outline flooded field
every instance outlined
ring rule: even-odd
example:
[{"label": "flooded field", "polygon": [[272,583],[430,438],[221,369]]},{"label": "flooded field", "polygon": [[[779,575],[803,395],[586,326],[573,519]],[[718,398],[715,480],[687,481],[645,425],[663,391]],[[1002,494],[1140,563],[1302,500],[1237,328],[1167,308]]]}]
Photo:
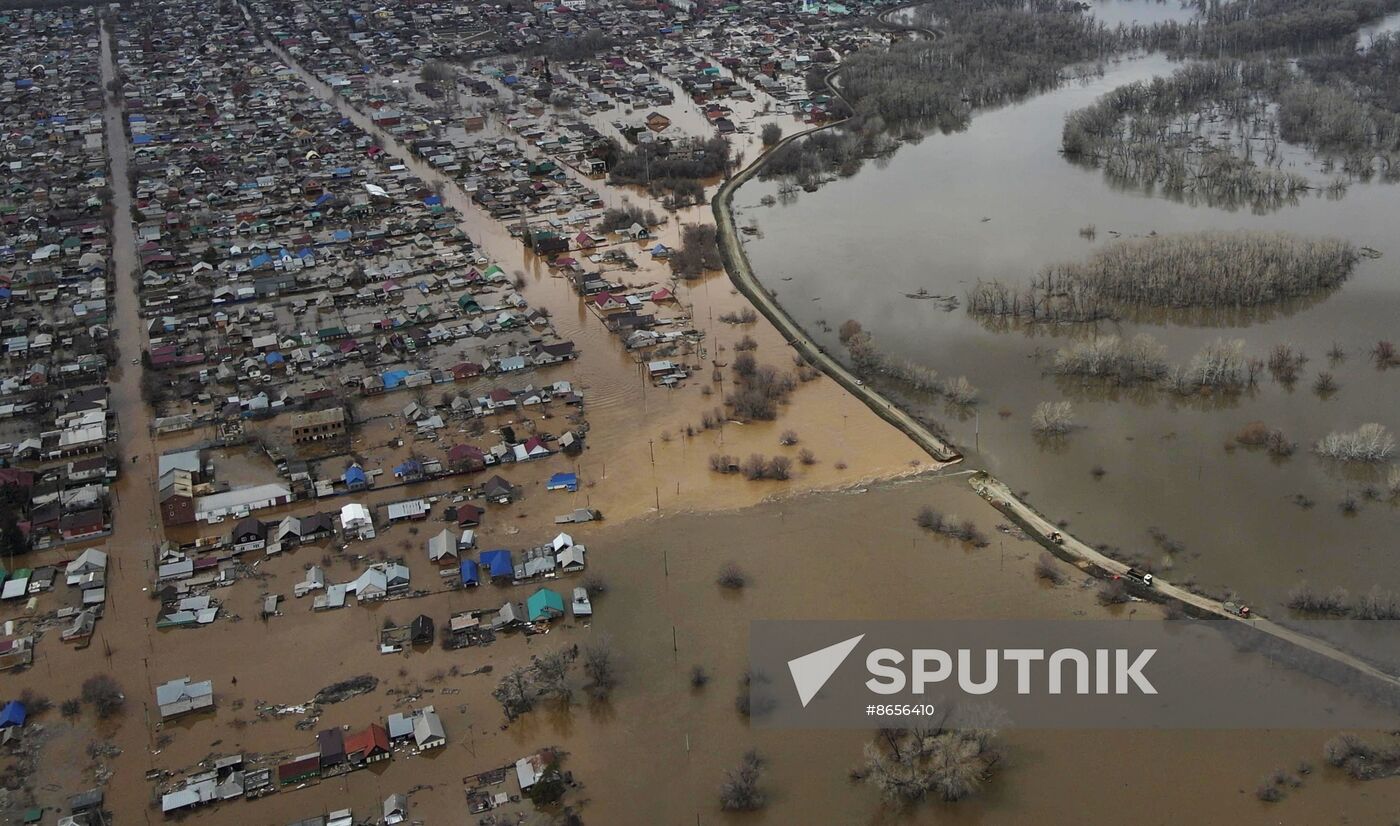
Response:
[{"label": "flooded field", "polygon": [[[1099,170],[1072,165],[1057,154],[1063,116],[1122,84],[1170,73],[1178,66],[1158,55],[1108,64],[1102,74],[1015,105],[978,114],[962,134],[932,134],[850,177],[764,208],[758,202],[778,189],[772,181],[749,184],[736,199],[741,221],[758,220],[763,236],[747,246],[754,270],[795,318],[834,351],[841,351],[834,330],[847,318],[859,320],[891,357],[914,360],[949,376],[966,375],[983,393],[977,412],[946,410],[924,398],[906,401],[941,418],[973,464],[987,467],[1090,543],[1105,543],[1146,559],[1178,581],[1191,581],[1216,592],[1231,589],[1281,615],[1280,601],[1299,580],[1363,593],[1374,585],[1400,587],[1391,559],[1400,508],[1366,497],[1379,472],[1342,468],[1308,453],[1311,445],[1331,430],[1351,430],[1368,421],[1399,429],[1400,372],[1378,370],[1368,354],[1377,341],[1400,333],[1400,253],[1393,241],[1400,186],[1355,182],[1340,199],[1314,193],[1269,214],[1188,205],[1156,193],[1112,187]],[[1360,263],[1348,282],[1330,295],[1256,311],[1224,314],[1164,312],[1132,323],[992,329],[958,309],[905,297],[919,291],[961,298],[979,279],[1023,283],[1048,263],[1079,260],[1115,238],[1231,228],[1340,236],[1384,254]],[[1130,336],[1144,332],[1167,346],[1169,363],[1179,364],[1216,339],[1244,339],[1247,355],[1263,358],[1274,345],[1290,343],[1310,358],[1291,387],[1268,379],[1242,395],[1184,399],[1151,391],[1119,390],[1049,375],[1055,350],[1092,333]],[[1033,438],[1028,420],[1037,403],[1069,399],[1083,428],[1050,444]],[[1252,420],[1283,429],[1300,449],[1285,461],[1233,445],[1235,435]],[[1320,395],[1312,389],[1318,371],[1332,372],[1341,390]],[[1328,179],[1316,162],[1291,169],[1319,181]],[[1338,506],[1350,497],[1361,504],[1350,516]],[[1136,4],[1146,15],[1160,6]],[[1093,225],[1096,241],[1080,233]],[[1334,345],[1344,358],[1327,358]]]}]

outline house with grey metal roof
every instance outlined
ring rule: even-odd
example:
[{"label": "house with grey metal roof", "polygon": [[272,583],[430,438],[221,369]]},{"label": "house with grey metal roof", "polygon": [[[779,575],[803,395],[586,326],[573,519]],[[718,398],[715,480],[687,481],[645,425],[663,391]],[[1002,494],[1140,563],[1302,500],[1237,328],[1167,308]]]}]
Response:
[{"label": "house with grey metal roof", "polygon": [[162,719],[169,719],[214,706],[212,681],[193,682],[187,677],[181,677],[170,681],[157,687],[156,693]]}]

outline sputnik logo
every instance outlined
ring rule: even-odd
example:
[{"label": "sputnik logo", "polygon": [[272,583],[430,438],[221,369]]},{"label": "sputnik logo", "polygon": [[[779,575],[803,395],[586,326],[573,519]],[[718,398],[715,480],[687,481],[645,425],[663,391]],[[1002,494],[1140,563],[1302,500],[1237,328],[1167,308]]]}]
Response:
[{"label": "sputnik logo", "polygon": [[862,634],[788,661],[788,666],[802,705],[805,708],[866,635]]}]

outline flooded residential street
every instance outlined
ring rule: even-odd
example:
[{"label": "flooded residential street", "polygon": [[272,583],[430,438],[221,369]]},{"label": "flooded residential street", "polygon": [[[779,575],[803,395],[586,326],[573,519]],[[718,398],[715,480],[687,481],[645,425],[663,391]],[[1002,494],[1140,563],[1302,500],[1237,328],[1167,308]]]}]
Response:
[{"label": "flooded residential street", "polygon": [[[736,424],[686,437],[686,427],[698,428],[701,414],[721,401],[702,396],[702,381],[672,389],[651,387],[639,359],[622,349],[562,276],[552,274],[542,258],[534,255],[434,169],[397,144],[394,152],[422,180],[448,183],[442,196],[464,216],[463,229],[505,267],[525,273],[524,294],[533,304],[547,308],[559,334],[576,342],[581,352],[577,365],[588,400],[589,450],[578,462],[579,473],[598,479],[597,491],[581,490],[574,505],[597,507],[613,520],[651,513],[739,507],[778,491],[763,485],[746,485],[708,471],[708,457],[714,453],[770,452],[784,429],[813,434],[818,463],[800,471],[798,489],[820,488],[904,473],[933,461],[836,385],[823,380],[800,387],[779,421]],[[706,333],[705,348],[712,360],[728,361],[725,351],[745,335],[759,341],[758,357],[785,370],[792,362],[792,352],[770,324],[729,325],[718,317],[749,306],[720,272],[693,282],[677,282],[676,287],[697,326]],[[304,81],[359,126],[371,130],[370,120],[282,52]],[[652,260],[634,272],[611,270],[609,275],[637,285],[670,283],[671,276],[664,263]],[[665,244],[678,245],[681,228],[706,216],[704,206],[673,213],[660,238]],[[629,199],[662,213],[659,205],[634,192]],[[618,187],[601,187],[612,198],[620,198]]]},{"label": "flooded residential street", "polygon": [[[159,454],[149,432],[150,413],[141,396],[139,358],[146,343],[135,284],[140,271],[133,230],[128,145],[120,102],[109,95],[103,115],[110,158],[110,174],[115,210],[111,243],[116,282],[114,323],[120,355],[111,375],[109,400],[120,427],[117,454],[123,466],[114,491],[115,528],[110,536],[98,545],[108,551],[107,608],[89,647],[81,648],[60,641],[56,632],[37,650],[34,665],[14,682],[58,703],[76,695],[85,678],[96,673],[110,673],[128,692],[127,712],[115,720],[98,722],[94,731],[73,730],[72,724],[59,724],[57,738],[46,750],[41,766],[61,778],[38,791],[39,803],[62,808],[72,790],[92,783],[87,773],[99,761],[112,769],[105,791],[112,809],[133,814],[146,809],[150,799],[145,772],[153,765],[150,706],[154,684],[170,678],[180,661],[159,661],[152,623],[152,547],[161,534],[155,499],[155,457]],[[103,87],[116,75],[106,25],[101,37]],[[120,758],[100,760],[83,746],[87,736],[118,748]],[[70,548],[47,553],[54,560],[72,558]]]}]

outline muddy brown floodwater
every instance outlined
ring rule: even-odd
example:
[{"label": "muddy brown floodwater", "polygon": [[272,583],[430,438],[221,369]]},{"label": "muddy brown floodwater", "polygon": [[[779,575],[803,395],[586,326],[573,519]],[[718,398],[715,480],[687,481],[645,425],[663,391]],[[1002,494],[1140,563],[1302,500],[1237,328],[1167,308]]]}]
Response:
[{"label": "muddy brown floodwater", "polygon": [[[753,325],[725,325],[719,317],[751,306],[719,272],[699,280],[672,284],[668,266],[645,253],[654,240],[626,247],[638,265],[637,270],[608,269],[606,276],[631,286],[660,285],[671,286],[696,327],[705,333],[704,349],[683,360],[697,368],[695,376],[675,391],[651,387],[637,355],[626,352],[571,288],[568,280],[551,272],[546,262],[509,236],[509,229],[475,206],[465,192],[392,140],[389,148],[422,180],[447,182],[443,197],[459,212],[463,229],[504,269],[525,274],[524,294],[532,306],[546,307],[559,334],[576,342],[582,353],[569,370],[585,391],[589,428],[587,452],[577,462],[581,477],[597,484],[580,490],[572,506],[596,506],[611,520],[652,512],[742,506],[779,492],[825,487],[904,472],[932,461],[893,428],[830,382],[819,380],[799,387],[777,421],[730,425],[690,437],[684,435],[687,427],[698,428],[702,413],[720,405],[730,379],[710,381],[714,363],[728,364],[734,343],[746,335],[756,339],[758,361],[791,370],[793,353],[775,328],[761,319]],[[750,484],[708,472],[708,457],[715,452],[746,456],[754,452],[795,454],[802,446],[814,451],[819,462],[799,469],[795,484],[777,487]],[[683,225],[706,221],[709,213],[703,206],[671,213],[658,239],[670,247],[678,246]],[[332,100],[364,130],[373,131],[367,118],[279,50],[314,91]],[[666,211],[639,191],[604,186],[602,181],[583,179],[613,204],[629,201],[664,216]],[[784,451],[777,444],[778,435],[789,428],[810,440]],[[757,137],[746,135],[738,148],[754,152]]]},{"label": "muddy brown floodwater", "polygon": [[[218,710],[159,729],[143,743],[139,721],[128,721],[132,765],[178,769],[213,753],[299,754],[309,750],[314,729],[363,723],[415,704],[434,703],[443,716],[450,745],[429,758],[400,755],[379,768],[251,802],[236,802],[193,813],[187,822],[219,824],[232,818],[275,825],[341,805],[367,812],[389,793],[414,788],[412,815],[428,824],[464,823],[462,777],[552,744],[569,752],[565,765],[584,786],[569,795],[590,824],[739,823],[718,809],[717,790],[725,771],[751,746],[767,756],[769,806],[757,819],[767,823],[1096,823],[1133,811],[1161,813],[1143,822],[1330,822],[1377,823],[1395,806],[1383,785],[1359,786],[1320,766],[1320,748],[1329,732],[1008,732],[1006,763],[980,798],[955,805],[930,804],[905,813],[884,808],[871,790],[846,779],[873,732],[753,730],[735,709],[749,621],[772,618],[1131,618],[1127,612],[1101,608],[1080,576],[1051,589],[1028,573],[1039,547],[995,532],[996,518],[960,480],[921,477],[842,492],[813,493],[734,512],[644,518],[590,532],[594,573],[608,583],[590,627],[566,625],[541,638],[505,637],[490,647],[381,656],[373,643],[381,622],[488,606],[523,597],[525,589],[489,588],[313,615],[299,602],[265,624],[251,618],[259,588],[286,589],[299,572],[285,570],[266,583],[241,582],[223,597],[245,620],[157,634],[149,661],[157,679],[189,671],[216,681]],[[621,661],[621,684],[610,702],[595,705],[578,692],[571,707],[545,703],[506,729],[490,692],[502,672],[533,653],[596,640],[607,636]],[[380,690],[325,709],[312,730],[297,730],[296,715],[259,721],[254,705],[301,703],[330,681],[362,673],[379,675]],[[911,515],[925,503],[977,517],[993,545],[977,552],[921,532]],[[1282,803],[1269,807],[1253,799],[1253,786],[1273,768],[1292,769],[1303,758],[1320,767]],[[722,564],[737,560],[749,578],[742,592],[723,591],[713,580]],[[1300,677],[1297,690],[1327,705],[1348,701]],[[146,784],[137,776],[134,790],[111,789],[127,807],[137,804]],[[704,689],[691,689],[689,671],[698,663],[712,676]],[[1152,606],[1136,605],[1137,619],[1158,615]],[[1235,665],[1265,670],[1265,664],[1243,657]],[[494,674],[468,674],[489,664]]]},{"label": "muddy brown floodwater", "polygon": [[[1057,152],[1063,116],[1122,84],[1172,72],[1179,64],[1153,55],[1107,65],[1104,74],[976,117],[964,133],[930,136],[859,172],[767,210],[758,201],[777,190],[775,182],[751,182],[735,197],[742,218],[756,217],[764,235],[747,246],[754,270],[801,325],[839,353],[834,329],[847,318],[858,319],[890,356],[922,363],[948,376],[966,375],[983,393],[977,412],[948,410],[928,399],[906,398],[905,403],[944,422],[972,466],[984,466],[1091,545],[1105,543],[1149,562],[1175,581],[1193,581],[1215,593],[1231,590],[1279,618],[1286,593],[1301,580],[1362,594],[1373,586],[1400,588],[1393,556],[1400,511],[1394,502],[1366,500],[1385,470],[1345,468],[1312,455],[1308,448],[1326,433],[1375,422],[1400,431],[1400,370],[1378,370],[1367,354],[1376,341],[1400,336],[1400,251],[1393,242],[1400,187],[1378,182],[1353,184],[1339,200],[1315,194],[1267,215],[1190,205],[1155,193],[1115,188],[1099,171],[1069,164]],[[1023,283],[1046,264],[1083,258],[1113,238],[1205,230],[1285,230],[1304,235],[1337,235],[1384,254],[1361,262],[1340,290],[1311,300],[1232,314],[1162,312],[1134,322],[991,329],[959,308],[945,313],[937,302],[906,299],[918,290],[961,298],[981,278]],[[1265,377],[1259,387],[1242,395],[1183,399],[1148,390],[1118,389],[1048,374],[1054,351],[1090,334],[1149,334],[1167,347],[1169,364],[1182,364],[1215,339],[1244,339],[1248,355],[1264,357],[1275,344],[1291,343],[1310,358],[1292,387]],[[1276,462],[1259,450],[1226,448],[1245,424],[1257,420],[1283,429],[1300,447],[1290,459]],[[1033,438],[1028,421],[1038,402],[1069,399],[1083,428],[1050,444]],[[1341,390],[1321,397],[1311,389],[1319,371],[1332,372]],[[1358,515],[1345,515],[1338,505],[1350,495],[1362,503]],[[1312,161],[1295,170],[1321,181],[1329,177]],[[1095,225],[1098,240],[1082,238],[1079,229]],[[1326,356],[1335,343],[1346,356],[1337,362]],[[1310,510],[1293,504],[1299,494],[1316,504]]]},{"label": "muddy brown floodwater", "polygon": [[[591,485],[573,496],[534,494],[488,521],[481,542],[516,547],[547,529],[550,515],[585,503],[604,510],[609,520],[573,531],[590,549],[590,572],[608,583],[590,626],[563,625],[541,638],[506,637],[485,648],[380,656],[375,643],[381,624],[425,613],[442,622],[450,613],[523,599],[529,590],[490,587],[320,614],[294,599],[266,623],[255,619],[262,593],[285,593],[328,548],[308,547],[260,564],[257,575],[220,592],[225,618],[198,630],[153,631],[149,559],[160,532],[154,518],[153,455],[176,442],[152,443],[136,374],[123,369],[142,347],[136,296],[129,279],[135,267],[121,111],[106,111],[117,215],[113,236],[120,352],[111,397],[122,423],[118,454],[142,456],[120,479],[107,610],[91,648],[75,651],[49,636],[40,644],[34,667],[10,680],[14,692],[31,686],[59,703],[93,673],[110,671],[127,690],[127,709],[115,720],[66,722],[47,714],[37,799],[50,808],[91,783],[86,741],[104,739],[122,750],[105,793],[120,822],[158,821],[145,772],[185,770],[210,754],[298,755],[311,750],[315,728],[364,725],[394,711],[432,702],[443,716],[450,745],[428,756],[397,755],[388,763],[314,786],[195,811],[189,822],[281,824],[346,805],[365,816],[389,793],[412,790],[412,818],[428,824],[468,823],[461,779],[548,745],[560,745],[581,788],[567,797],[594,824],[955,822],[1026,824],[1104,822],[1132,811],[1141,822],[1376,823],[1395,813],[1396,797],[1385,784],[1358,785],[1323,767],[1272,808],[1255,801],[1251,790],[1268,771],[1318,760],[1326,732],[1008,732],[1008,760],[982,797],[954,806],[932,804],[905,812],[883,808],[873,792],[846,779],[872,732],[753,730],[734,708],[751,619],[1089,618],[1111,615],[1077,577],[1054,589],[1033,580],[1029,569],[1040,548],[994,531],[1001,519],[956,476],[861,483],[932,466],[908,440],[826,379],[800,386],[778,421],[681,436],[723,394],[702,395],[713,357],[725,362],[738,336],[758,338],[760,361],[789,365],[792,352],[766,321],[737,329],[714,319],[747,304],[722,277],[681,285],[679,293],[707,337],[700,375],[678,391],[655,390],[561,280],[452,189],[447,192],[468,230],[505,268],[524,271],[530,304],[549,308],[561,333],[579,343],[578,378],[588,392],[589,448],[578,464]],[[608,703],[545,704],[508,728],[490,692],[501,673],[538,652],[607,635],[622,663],[621,685]],[[777,454],[777,433],[793,428],[819,459],[789,484],[752,484],[706,471],[711,452]],[[731,817],[716,805],[722,774],[751,746],[766,754],[769,808],[754,817]],[[155,684],[183,675],[215,681],[217,710],[159,727],[150,718]],[[259,714],[258,706],[301,704],[332,682],[366,672],[380,677],[379,690],[324,709],[310,730],[296,728],[298,717]],[[977,552],[920,532],[912,517],[923,504],[972,518],[994,541]],[[798,285],[863,261],[844,248],[811,243],[786,266]],[[714,576],[729,560],[741,564],[751,582],[740,594],[718,588]],[[755,213],[769,233],[822,195],[802,197],[795,209]],[[665,282],[662,267],[649,262],[636,272],[611,274],[634,284]],[[1327,705],[1349,701],[1300,677],[1296,689]],[[673,244],[683,221],[704,220],[697,209],[673,217],[662,239]],[[907,346],[951,358],[966,351],[953,337],[947,350],[912,341]],[[870,309],[894,320],[910,317],[905,305],[873,302]],[[782,269],[759,264],[767,241],[754,245],[756,270],[776,284]],[[703,665],[713,679],[700,691],[688,684],[693,665]],[[342,582],[352,566],[337,557],[327,579]],[[1156,608],[1138,604],[1115,614],[1156,616]],[[845,233],[841,222],[821,225],[828,240]],[[878,278],[845,280],[881,292]],[[103,37],[104,82],[113,66]],[[983,446],[998,432],[983,421]],[[824,308],[834,325],[845,309]],[[415,581],[432,575],[414,562]],[[412,162],[425,181],[436,174]],[[385,541],[406,539],[399,527]]]}]

